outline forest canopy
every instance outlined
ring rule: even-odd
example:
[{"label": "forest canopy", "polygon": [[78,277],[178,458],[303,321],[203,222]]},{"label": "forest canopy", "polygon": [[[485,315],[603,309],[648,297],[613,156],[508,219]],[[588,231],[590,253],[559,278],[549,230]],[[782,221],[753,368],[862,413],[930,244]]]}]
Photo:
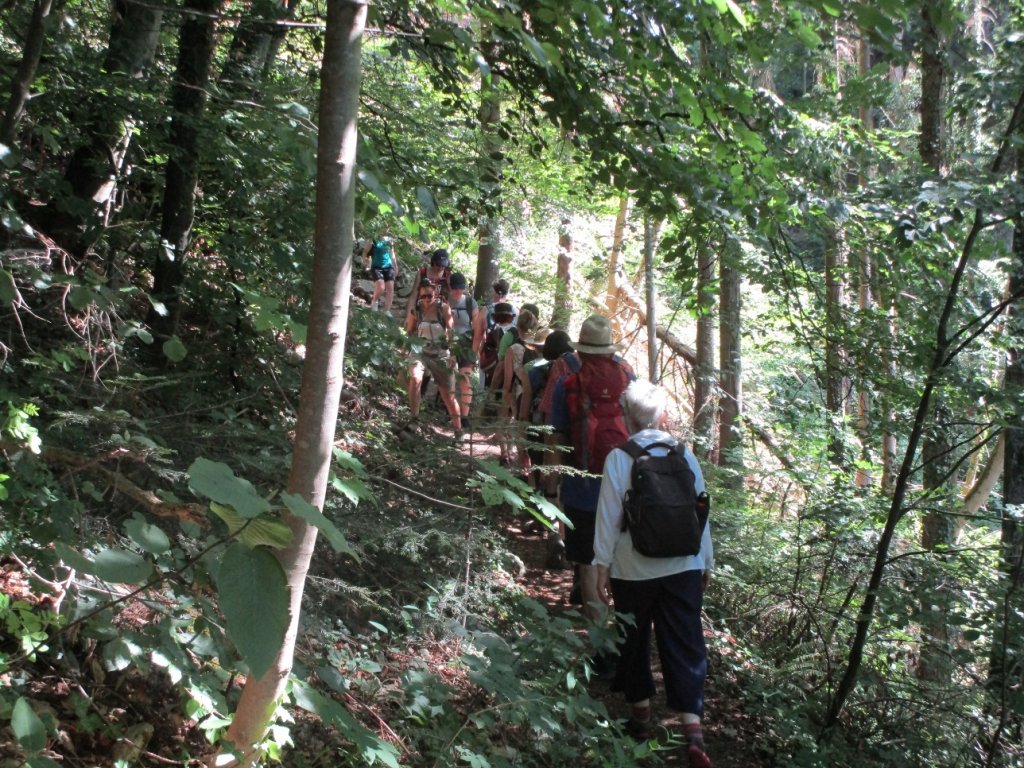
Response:
[{"label": "forest canopy", "polygon": [[674,764],[670,749],[629,739],[593,672],[592,649],[615,647],[614,624],[589,621],[544,591],[554,578],[529,558],[560,512],[519,474],[496,462],[488,437],[460,438],[440,413],[413,420],[401,378],[413,343],[397,321],[373,308],[362,256],[366,240],[389,235],[401,266],[394,314],[403,310],[415,271],[443,248],[482,304],[501,277],[517,302],[535,302],[544,326],[575,334],[590,313],[606,315],[635,370],[670,390],[674,431],[694,447],[712,493],[716,568],[703,608],[711,665],[706,728],[718,765],[1021,765],[1024,756],[1024,7],[1019,0],[752,0],[430,0],[181,0],[5,0],[0,12],[0,757],[10,766],[211,764],[528,766]]}]

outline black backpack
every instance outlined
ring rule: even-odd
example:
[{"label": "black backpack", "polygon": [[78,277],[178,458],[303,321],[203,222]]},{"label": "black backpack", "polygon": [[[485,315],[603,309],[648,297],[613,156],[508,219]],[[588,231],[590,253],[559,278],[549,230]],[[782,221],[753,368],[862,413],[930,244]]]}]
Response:
[{"label": "black backpack", "polygon": [[[703,530],[709,516],[710,498],[706,492],[697,494],[695,487],[695,476],[684,455],[684,448],[678,444],[658,442],[642,447],[631,440],[619,447],[633,458],[631,490],[627,492],[623,503],[624,513],[623,528],[630,531],[634,549],[642,555],[649,557],[673,557],[697,555],[700,551]],[[669,452],[664,456],[652,456],[649,450],[655,447],[667,448]]]}]

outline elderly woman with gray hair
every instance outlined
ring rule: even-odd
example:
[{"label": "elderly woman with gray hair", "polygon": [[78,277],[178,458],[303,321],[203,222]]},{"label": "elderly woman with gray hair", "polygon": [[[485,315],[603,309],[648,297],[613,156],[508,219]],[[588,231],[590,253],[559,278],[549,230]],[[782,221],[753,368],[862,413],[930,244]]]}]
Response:
[{"label": "elderly woman with gray hair", "polygon": [[[708,524],[703,527],[698,554],[685,556],[646,557],[634,549],[630,531],[623,527],[624,500],[631,487],[634,458],[623,449],[615,449],[606,458],[598,503],[594,547],[598,594],[606,604],[614,603],[617,613],[634,615],[635,623],[624,622],[625,637],[613,686],[633,706],[626,730],[639,739],[649,738],[652,726],[650,699],[655,691],[650,658],[650,645],[653,626],[661,660],[668,708],[682,713],[689,763],[692,768],[710,768],[711,763],[705,751],[701,721],[703,714],[703,687],[707,669],[707,655],[701,620],[703,595],[713,564],[713,548]],[[648,450],[651,456],[666,456],[670,450],[661,444],[678,446],[678,441],[662,429],[668,400],[665,390],[648,382],[635,381],[626,389],[621,400],[631,443]],[[695,494],[704,492],[704,479],[693,453],[683,446],[682,454],[692,473]]]}]

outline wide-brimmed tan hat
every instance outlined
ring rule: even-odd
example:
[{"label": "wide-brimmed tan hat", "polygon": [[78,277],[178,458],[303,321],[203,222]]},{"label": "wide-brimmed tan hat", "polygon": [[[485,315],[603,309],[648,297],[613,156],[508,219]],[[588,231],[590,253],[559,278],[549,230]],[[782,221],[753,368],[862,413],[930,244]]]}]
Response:
[{"label": "wide-brimmed tan hat", "polygon": [[579,352],[590,354],[611,354],[622,349],[622,345],[612,342],[612,333],[610,321],[605,317],[595,314],[587,318],[582,325],[577,342],[569,342],[571,347]]},{"label": "wide-brimmed tan hat", "polygon": [[524,344],[534,347],[542,347],[545,341],[551,332],[551,329],[545,327],[537,329],[533,333],[526,336],[522,339]]}]

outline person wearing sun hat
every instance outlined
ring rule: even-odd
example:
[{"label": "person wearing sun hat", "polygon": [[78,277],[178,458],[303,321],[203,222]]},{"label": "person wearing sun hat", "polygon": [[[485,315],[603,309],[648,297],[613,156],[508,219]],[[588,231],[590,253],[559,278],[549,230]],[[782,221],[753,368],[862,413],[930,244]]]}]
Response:
[{"label": "person wearing sun hat", "polygon": [[592,567],[596,512],[604,459],[610,451],[628,439],[619,398],[636,376],[629,364],[616,354],[622,347],[613,340],[610,320],[596,313],[583,322],[576,342],[568,342],[576,355],[562,355],[570,372],[555,383],[548,421],[553,430],[552,443],[568,447],[568,452],[562,454],[562,462],[586,473],[566,473],[561,478],[558,491],[563,512],[574,526],[565,533],[565,557],[578,566],[580,593],[585,614],[596,619],[600,614],[601,601],[596,588],[596,573]]}]

